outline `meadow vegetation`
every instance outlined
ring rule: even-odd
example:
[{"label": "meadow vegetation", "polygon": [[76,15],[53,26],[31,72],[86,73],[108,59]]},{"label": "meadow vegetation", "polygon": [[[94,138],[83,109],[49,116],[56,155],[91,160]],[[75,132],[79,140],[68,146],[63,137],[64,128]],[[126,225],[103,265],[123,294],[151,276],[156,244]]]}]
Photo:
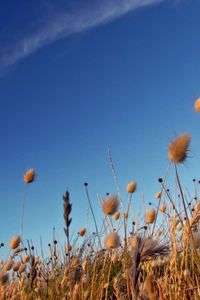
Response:
[{"label": "meadow vegetation", "polygon": [[[25,300],[35,299],[40,300],[48,299],[55,300],[109,300],[113,299],[124,300],[138,299],[142,300],[157,300],[200,299],[200,233],[199,229],[200,213],[200,201],[198,193],[200,183],[199,179],[193,179],[194,191],[189,197],[181,181],[181,166],[187,158],[191,137],[189,133],[184,133],[175,138],[168,147],[168,155],[169,163],[164,178],[158,178],[159,191],[155,191],[155,204],[150,203],[144,207],[144,216],[136,217],[134,206],[134,196],[137,189],[137,181],[133,181],[127,184],[126,190],[127,194],[125,199],[122,198],[110,150],[108,154],[111,168],[116,187],[116,192],[107,195],[105,199],[98,199],[103,215],[102,225],[97,223],[89,193],[89,187],[87,183],[84,184],[88,204],[94,224],[95,232],[91,233],[87,228],[80,228],[76,237],[72,239],[70,227],[72,223],[71,213],[72,207],[69,191],[63,197],[63,220],[65,225],[64,230],[66,237],[65,250],[60,246],[55,238],[49,246],[50,256],[46,258],[37,256],[34,246],[27,241],[23,241],[23,226],[24,206],[22,207],[21,228],[20,234],[12,237],[9,244],[10,256],[4,261],[0,260],[0,299]],[[35,181],[35,171],[31,169],[24,174],[24,181],[27,186]],[[174,190],[168,190],[168,178],[169,172],[174,172]],[[195,111],[200,112],[200,99],[194,105]]]}]

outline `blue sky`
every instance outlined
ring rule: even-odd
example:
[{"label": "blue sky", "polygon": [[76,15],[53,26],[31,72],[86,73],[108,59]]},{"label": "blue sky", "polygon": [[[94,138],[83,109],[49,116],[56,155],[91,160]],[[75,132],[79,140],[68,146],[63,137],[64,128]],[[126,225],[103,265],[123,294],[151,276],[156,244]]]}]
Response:
[{"label": "blue sky", "polygon": [[199,134],[199,116],[192,110],[195,99],[200,96],[200,53],[199,24],[200,2],[195,0],[169,1],[132,0],[106,1],[56,1],[36,1],[20,1],[10,4],[5,0],[0,2],[0,134],[1,140],[0,155],[1,159],[0,176],[1,187],[0,191],[1,215],[0,223],[1,233],[1,240],[7,244],[11,236],[19,232],[21,204],[24,192],[23,175],[26,169],[33,167],[37,173],[37,180],[29,187],[25,211],[24,236],[37,244],[41,234],[45,245],[52,239],[52,227],[56,227],[57,238],[63,240],[62,194],[69,188],[73,205],[73,230],[86,226],[86,216],[87,204],[83,183],[87,180],[97,219],[101,220],[101,212],[96,197],[97,191],[102,198],[106,192],[116,192],[107,156],[107,148],[111,148],[122,192],[125,196],[125,186],[130,180],[138,181],[138,190],[134,198],[135,209],[140,205],[143,193],[147,202],[152,201],[155,193],[160,189],[156,179],[165,173],[167,162],[167,146],[176,135],[188,131],[192,136],[190,158],[181,169],[182,177],[187,187],[191,187],[192,178],[199,178],[200,149]]}]

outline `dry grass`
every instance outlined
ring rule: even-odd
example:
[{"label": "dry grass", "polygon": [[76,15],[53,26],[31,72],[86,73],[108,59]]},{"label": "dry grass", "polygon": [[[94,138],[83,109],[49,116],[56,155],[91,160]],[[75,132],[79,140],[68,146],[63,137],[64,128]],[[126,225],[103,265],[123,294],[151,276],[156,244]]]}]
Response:
[{"label": "dry grass", "polygon": [[[159,177],[160,191],[155,194],[155,204],[147,209],[147,204],[142,208],[143,214],[134,219],[133,212],[132,197],[136,190],[137,183],[133,181],[123,188],[127,191],[127,197],[122,199],[110,150],[109,157],[117,191],[117,196],[109,196],[104,200],[99,199],[103,220],[103,224],[97,224],[89,195],[88,184],[85,183],[86,194],[96,230],[92,235],[88,229],[84,228],[79,229],[77,236],[73,240],[70,234],[72,204],[68,191],[63,197],[64,218],[66,241],[65,250],[55,239],[49,246],[50,256],[46,258],[36,256],[34,247],[29,242],[25,243],[20,235],[14,236],[9,242],[11,254],[5,262],[0,261],[0,299],[24,300],[62,300],[66,299],[75,300],[137,300],[169,300],[200,299],[200,233],[199,229],[200,213],[200,201],[198,201],[197,186],[200,182],[195,180],[195,196],[188,201],[185,195],[178,171],[177,164],[185,161],[190,141],[190,135],[185,134],[174,140],[169,147],[168,152],[169,159],[175,166],[175,183],[174,191],[169,191],[166,184],[167,174],[164,179]],[[24,175],[24,183],[33,183],[36,174],[32,169]]]}]

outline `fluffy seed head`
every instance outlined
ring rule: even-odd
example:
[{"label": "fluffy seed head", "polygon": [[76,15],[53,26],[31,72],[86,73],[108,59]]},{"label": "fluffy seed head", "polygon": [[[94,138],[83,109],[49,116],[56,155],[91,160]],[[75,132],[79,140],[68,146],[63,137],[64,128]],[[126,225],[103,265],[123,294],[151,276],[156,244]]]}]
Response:
[{"label": "fluffy seed head", "polygon": [[126,189],[128,193],[134,193],[137,187],[137,183],[133,181],[131,182],[127,185]]},{"label": "fluffy seed head", "polygon": [[155,197],[156,199],[160,199],[162,194],[160,191],[156,193]]},{"label": "fluffy seed head", "polygon": [[176,164],[179,163],[183,163],[187,157],[187,154],[191,139],[190,134],[186,133],[177,137],[170,145],[168,151],[168,159],[174,163]]},{"label": "fluffy seed head", "polygon": [[104,214],[108,215],[112,215],[117,212],[119,204],[119,202],[117,196],[110,196],[103,202],[102,207]]},{"label": "fluffy seed head", "polygon": [[160,207],[160,211],[163,213],[165,213],[166,209],[166,204],[164,202]]},{"label": "fluffy seed head", "polygon": [[30,258],[30,256],[28,255],[23,257],[22,258],[22,263],[24,264],[28,262],[29,262]]},{"label": "fluffy seed head", "polygon": [[200,98],[198,98],[195,102],[194,107],[195,111],[199,113],[200,113]]},{"label": "fluffy seed head", "polygon": [[120,245],[120,239],[119,235],[115,232],[113,232],[109,234],[106,237],[105,241],[105,245],[108,250],[118,248]]},{"label": "fluffy seed head", "polygon": [[23,273],[26,269],[26,264],[21,264],[18,270],[20,272],[18,273]]},{"label": "fluffy seed head", "polygon": [[8,271],[12,268],[13,262],[12,260],[9,260],[5,262],[3,267],[4,271]]},{"label": "fluffy seed head", "polygon": [[120,212],[116,212],[113,216],[114,220],[118,220],[120,216]]},{"label": "fluffy seed head", "polygon": [[72,250],[72,246],[68,244],[66,246],[66,252],[70,252]]},{"label": "fluffy seed head", "polygon": [[19,269],[21,264],[19,263],[21,262],[17,262],[13,264],[13,271],[17,272]]},{"label": "fluffy seed head", "polygon": [[35,178],[35,173],[34,169],[29,169],[24,175],[24,182],[28,184],[33,182]]},{"label": "fluffy seed head", "polygon": [[150,209],[146,214],[145,219],[146,223],[151,224],[154,222],[156,215],[156,210],[154,209]]},{"label": "fluffy seed head", "polygon": [[128,217],[128,212],[124,212],[124,219],[127,219]]},{"label": "fluffy seed head", "polygon": [[86,228],[81,228],[78,233],[79,235],[79,236],[83,237],[84,236],[86,232]]},{"label": "fluffy seed head", "polygon": [[10,243],[9,245],[11,249],[16,249],[19,245],[21,241],[21,240],[20,236],[15,236],[11,238]]}]

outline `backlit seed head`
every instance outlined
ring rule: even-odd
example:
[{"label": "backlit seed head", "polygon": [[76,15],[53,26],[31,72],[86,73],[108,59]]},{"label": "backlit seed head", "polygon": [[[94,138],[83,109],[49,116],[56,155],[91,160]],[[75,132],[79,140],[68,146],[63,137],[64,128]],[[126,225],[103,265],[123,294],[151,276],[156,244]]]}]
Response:
[{"label": "backlit seed head", "polygon": [[112,215],[117,212],[119,204],[118,197],[116,196],[110,196],[103,202],[102,207],[104,214],[108,215]]},{"label": "backlit seed head", "polygon": [[156,193],[155,197],[156,199],[160,199],[162,194],[160,191]]},{"label": "backlit seed head", "polygon": [[20,272],[18,273],[23,273],[26,269],[26,264],[21,264],[18,270]]},{"label": "backlit seed head", "polygon": [[191,139],[190,134],[186,133],[177,137],[170,145],[168,151],[168,159],[174,163],[176,164],[179,163],[183,163],[187,157],[187,154]]},{"label": "backlit seed head", "polygon": [[8,271],[11,270],[13,263],[13,261],[11,260],[9,260],[5,262],[3,267],[4,271]]},{"label": "backlit seed head", "polygon": [[131,182],[127,185],[126,189],[128,193],[134,193],[137,187],[137,183],[133,181]]},{"label": "backlit seed head", "polygon": [[72,249],[71,245],[67,244],[66,247],[66,252],[70,252]]},{"label": "backlit seed head", "polygon": [[28,255],[23,257],[22,258],[22,263],[24,264],[28,262],[29,262],[30,258],[30,256]]},{"label": "backlit seed head", "polygon": [[124,219],[127,219],[128,217],[128,212],[124,212]]},{"label": "backlit seed head", "polygon": [[166,209],[166,204],[164,202],[160,207],[160,211],[163,213],[165,213]]},{"label": "backlit seed head", "polygon": [[13,264],[13,271],[16,272],[19,270],[21,264],[19,263],[21,262],[17,262]]},{"label": "backlit seed head", "polygon": [[198,98],[195,102],[194,107],[195,111],[199,113],[200,113],[200,98]]},{"label": "backlit seed head", "polygon": [[35,178],[35,173],[34,169],[29,169],[24,175],[24,182],[28,184],[33,182]]},{"label": "backlit seed head", "polygon": [[105,245],[108,250],[118,248],[120,245],[120,239],[119,235],[115,232],[113,232],[109,234],[106,237],[105,241]]},{"label": "backlit seed head", "polygon": [[86,232],[86,228],[81,228],[78,233],[79,235],[79,236],[83,237],[84,236]]},{"label": "backlit seed head", "polygon": [[118,220],[120,216],[120,212],[116,212],[113,216],[114,220]]},{"label": "backlit seed head", "polygon": [[11,249],[16,249],[19,245],[21,241],[21,240],[20,236],[16,236],[12,237],[12,239],[10,240],[10,244],[9,245]]},{"label": "backlit seed head", "polygon": [[154,222],[156,215],[156,210],[154,209],[150,209],[146,214],[145,219],[146,223],[151,224]]}]

